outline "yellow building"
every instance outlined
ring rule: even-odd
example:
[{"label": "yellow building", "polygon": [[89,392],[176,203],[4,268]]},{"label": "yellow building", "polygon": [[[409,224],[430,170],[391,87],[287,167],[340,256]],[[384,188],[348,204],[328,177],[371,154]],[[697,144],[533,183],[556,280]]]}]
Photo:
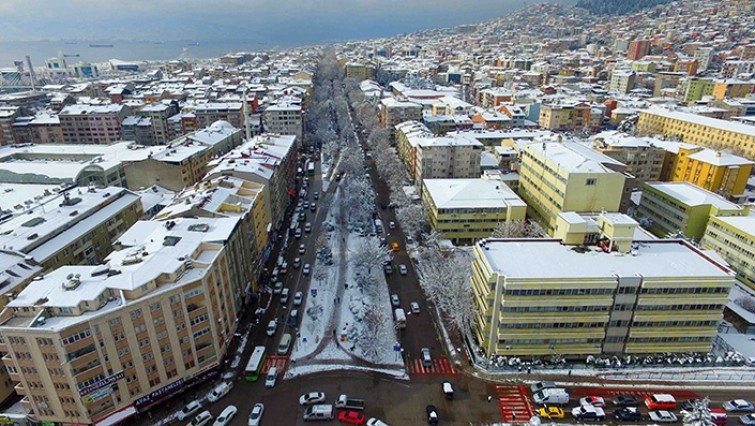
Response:
[{"label": "yellow building", "polygon": [[648,221],[646,228],[659,237],[665,237],[670,234],[683,233],[686,237],[693,238],[698,241],[702,238],[709,220],[713,216],[742,216],[747,215],[749,208],[737,205],[716,194],[686,182],[649,182],[644,184],[642,196],[637,213],[644,221]]},{"label": "yellow building", "polygon": [[536,142],[529,145],[523,150],[521,158],[519,193],[527,203],[529,216],[538,221],[548,233],[552,235],[558,214],[565,211],[582,212],[618,212],[622,207],[622,201],[627,180],[625,175],[605,166],[616,161],[576,143],[544,142]]},{"label": "yellow building", "polygon": [[704,78],[690,77],[686,82],[684,93],[684,103],[691,103],[701,99],[705,96],[712,96],[715,83],[710,79]]},{"label": "yellow building", "polygon": [[392,130],[398,124],[406,121],[417,120],[421,120],[423,108],[421,104],[414,102],[392,98],[385,98],[380,101],[379,120],[382,126]]},{"label": "yellow building", "polygon": [[722,100],[726,98],[744,98],[753,93],[755,85],[752,81],[747,81],[732,79],[725,80],[720,80],[715,82],[713,88],[712,95],[715,99]]},{"label": "yellow building", "polygon": [[[471,286],[478,314],[473,323],[473,333],[486,355],[548,357],[558,354],[570,359],[583,359],[590,355],[606,354],[610,355],[709,352],[730,290],[735,281],[733,272],[686,242],[677,240],[644,241],[635,248],[628,242],[612,244],[613,234],[622,237],[631,233],[632,223],[613,223],[609,220],[602,234],[603,246],[582,246],[579,250],[558,240],[540,239],[488,239],[475,244]],[[607,247],[625,254],[611,252]]]},{"label": "yellow building", "polygon": [[432,230],[440,233],[442,238],[451,240],[455,243],[471,243],[478,239],[490,237],[499,222],[525,219],[527,206],[503,181],[492,179],[478,178],[476,179],[425,179],[423,183],[422,200]]},{"label": "yellow building", "polygon": [[667,137],[679,137],[684,142],[690,143],[719,150],[728,149],[751,160],[755,158],[755,126],[696,115],[657,108],[641,111],[638,123],[638,131],[643,135],[661,135]]},{"label": "yellow building", "polygon": [[729,153],[698,147],[688,147],[680,146],[670,169],[669,180],[676,182],[687,182],[721,195],[728,199],[736,200],[743,195],[747,182],[752,170],[753,163],[746,159]]},{"label": "yellow building", "polygon": [[119,239],[123,248],[112,252],[105,265],[63,266],[30,283],[0,314],[0,347],[4,355],[2,359],[22,398],[21,406],[29,412],[32,420],[39,423],[113,424],[121,422],[190,386],[207,380],[224,357],[237,326],[236,314],[241,306],[234,302],[234,289],[244,284],[234,282],[232,252],[238,238],[238,218],[179,219],[170,226],[154,221],[140,221]]},{"label": "yellow building", "polygon": [[578,103],[560,104],[552,105],[544,104],[540,106],[539,126],[549,130],[575,130],[587,128],[591,127],[591,107],[588,103],[576,102]]},{"label": "yellow building", "polygon": [[616,131],[604,131],[593,138],[593,148],[597,151],[627,165],[626,172],[636,177],[638,183],[649,181],[655,181],[660,180],[666,150],[655,145],[656,139],[648,137],[636,137]]},{"label": "yellow building", "polygon": [[732,269],[737,272],[737,279],[755,290],[755,217],[749,215],[738,217],[723,217],[715,216],[711,217],[701,243],[704,248],[714,250],[728,262]]},{"label": "yellow building", "polygon": [[346,78],[354,78],[360,81],[371,79],[374,79],[376,75],[376,69],[373,65],[369,64],[365,64],[357,62],[347,62],[342,66],[344,66],[345,74]]}]

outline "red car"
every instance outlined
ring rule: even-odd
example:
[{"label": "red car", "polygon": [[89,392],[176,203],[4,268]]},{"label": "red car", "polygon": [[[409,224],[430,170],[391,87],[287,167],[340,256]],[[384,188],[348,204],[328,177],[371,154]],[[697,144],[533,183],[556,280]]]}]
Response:
[{"label": "red car", "polygon": [[345,423],[349,424],[358,425],[363,425],[365,422],[365,417],[361,412],[354,411],[348,410],[350,411],[342,411],[339,413],[338,420]]},{"label": "red car", "polygon": [[711,419],[713,423],[720,426],[727,424],[728,418],[727,414],[725,410],[721,408],[710,408]]}]

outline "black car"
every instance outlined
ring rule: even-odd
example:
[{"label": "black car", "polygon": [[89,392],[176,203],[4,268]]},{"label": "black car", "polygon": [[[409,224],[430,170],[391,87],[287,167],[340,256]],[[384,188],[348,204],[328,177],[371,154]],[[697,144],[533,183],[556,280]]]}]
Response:
[{"label": "black car", "polygon": [[433,405],[427,405],[426,408],[427,420],[429,425],[437,425],[439,421],[438,413],[436,407]]},{"label": "black car", "polygon": [[630,394],[623,394],[619,395],[612,400],[613,404],[620,407],[634,407],[639,405],[639,401],[634,395]]},{"label": "black car", "polygon": [[625,407],[614,411],[613,416],[616,420],[623,421],[636,421],[641,419],[641,413],[637,407]]}]

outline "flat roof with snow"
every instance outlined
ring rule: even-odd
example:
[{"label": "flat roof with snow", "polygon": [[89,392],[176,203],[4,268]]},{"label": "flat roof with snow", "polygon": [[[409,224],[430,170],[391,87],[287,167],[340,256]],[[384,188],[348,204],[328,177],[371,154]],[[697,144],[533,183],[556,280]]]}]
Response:
[{"label": "flat roof with snow", "polygon": [[438,209],[503,209],[511,207],[526,207],[526,203],[518,197],[514,191],[501,181],[478,178],[471,179],[423,179],[423,184]]},{"label": "flat roof with snow", "polygon": [[720,209],[729,210],[741,210],[743,207],[729,201],[719,195],[689,183],[685,182],[647,182],[645,185],[658,191],[688,206],[713,205]]}]

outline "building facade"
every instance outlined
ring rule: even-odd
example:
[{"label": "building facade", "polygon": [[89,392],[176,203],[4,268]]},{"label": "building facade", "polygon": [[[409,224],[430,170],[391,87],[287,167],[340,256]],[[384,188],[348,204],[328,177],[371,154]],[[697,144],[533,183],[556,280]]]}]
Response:
[{"label": "building facade", "polygon": [[714,250],[725,259],[737,274],[737,278],[751,288],[755,290],[755,217],[749,216],[711,216],[700,245],[706,249]]},{"label": "building facade", "polygon": [[59,114],[60,124],[64,139],[66,144],[109,144],[122,140],[122,122],[128,116],[133,115],[132,109],[127,106],[118,104],[102,105],[90,105],[76,104],[64,107]]}]

